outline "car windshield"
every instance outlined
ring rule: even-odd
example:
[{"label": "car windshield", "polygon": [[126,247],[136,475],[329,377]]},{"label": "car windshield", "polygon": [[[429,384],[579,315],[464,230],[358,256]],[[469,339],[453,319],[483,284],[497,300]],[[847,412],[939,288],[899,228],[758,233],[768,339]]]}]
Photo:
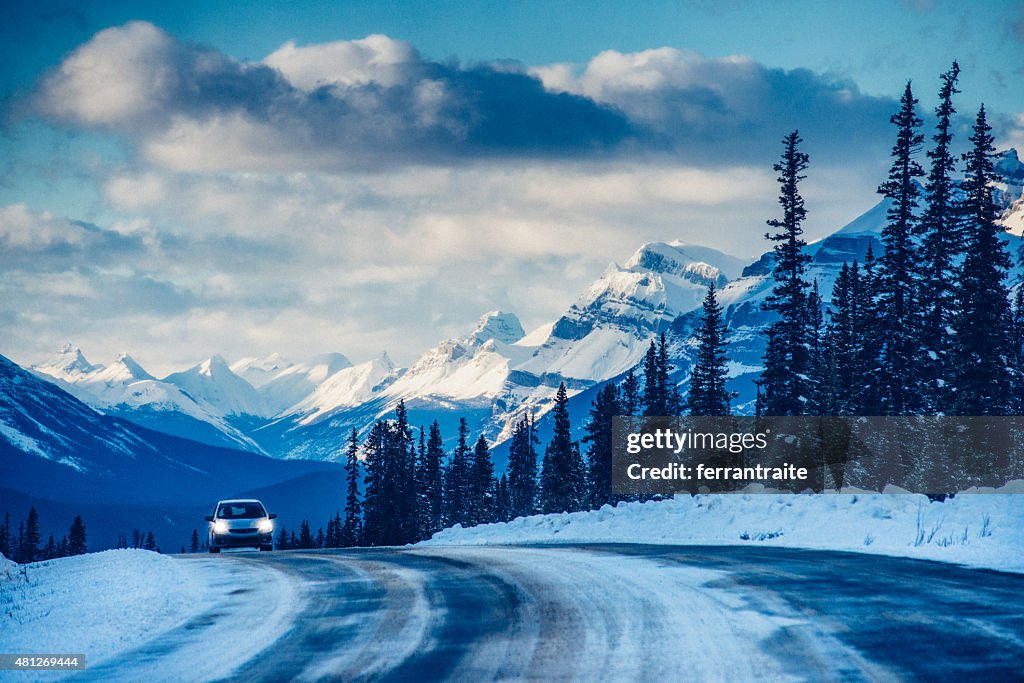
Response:
[{"label": "car windshield", "polygon": [[266,513],[262,505],[258,502],[233,502],[231,503],[221,503],[216,517],[223,519],[252,519],[265,517]]}]

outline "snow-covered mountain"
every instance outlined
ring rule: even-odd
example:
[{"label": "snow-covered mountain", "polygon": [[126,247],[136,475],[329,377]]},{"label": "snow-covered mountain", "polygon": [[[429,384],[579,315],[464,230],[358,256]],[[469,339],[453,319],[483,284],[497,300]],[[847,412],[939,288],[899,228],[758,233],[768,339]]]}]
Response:
[{"label": "snow-covered mountain", "polygon": [[745,264],[742,260],[713,249],[677,242],[644,244],[623,266],[613,263],[605,271],[554,324],[548,337],[529,359],[517,366],[511,379],[520,389],[539,386],[556,387],[563,381],[569,388],[580,389],[621,374],[636,365],[642,357],[650,339],[666,329],[680,315],[700,305],[709,284],[713,283],[719,288],[740,274]]},{"label": "snow-covered mountain", "polygon": [[352,367],[351,362],[344,356],[338,353],[331,353],[314,357],[308,361],[293,364],[289,363],[264,381],[255,386],[263,401],[269,415],[280,414],[305,399],[327,381],[340,371]]},{"label": "snow-covered mountain", "polygon": [[220,417],[243,416],[267,417],[271,414],[263,399],[254,387],[233,372],[223,358],[215,355],[184,371],[168,375],[163,381],[177,386],[198,402],[205,404]]},{"label": "snow-covered mountain", "polygon": [[383,392],[397,376],[396,366],[385,352],[376,358],[361,364],[345,368],[333,374],[318,386],[314,391],[285,412],[284,417],[295,416],[300,424],[308,424],[323,416],[339,409],[356,407],[375,398]]},{"label": "snow-covered mountain", "polygon": [[1001,220],[1008,231],[1018,236],[1024,236],[1024,166],[1016,149],[1012,148],[1000,154],[995,167],[996,172],[1002,176],[1002,181],[998,184],[996,197],[1003,209]]},{"label": "snow-covered mountain", "polygon": [[247,357],[237,360],[229,366],[234,373],[246,380],[249,384],[258,389],[273,379],[281,372],[291,367],[293,363],[282,358],[280,353],[275,352],[264,358],[252,357]]},{"label": "snow-covered mountain", "polygon": [[228,422],[220,411],[197,398],[173,383],[156,379],[126,353],[119,354],[113,362],[106,366],[89,363],[78,347],[67,344],[52,359],[31,368],[37,375],[53,381],[78,399],[105,413],[124,417],[148,428],[193,439],[207,444],[259,451],[259,447],[239,429]]},{"label": "snow-covered mountain", "polygon": [[118,505],[177,506],[204,504],[230,494],[287,480],[315,471],[323,471],[324,465],[285,463],[253,453],[214,447],[144,429],[128,421],[99,412],[47,380],[0,356],[0,489],[37,500]]},{"label": "snow-covered mountain", "polygon": [[[341,354],[329,354],[294,364],[278,355],[244,358],[230,365],[218,356],[157,381],[125,354],[107,366],[92,365],[77,348],[67,346],[57,358],[33,368],[97,408],[168,432],[189,434],[200,423],[213,432],[204,439],[215,444],[219,438],[281,457],[339,458],[351,427],[362,431],[404,399],[414,424],[427,424],[436,418],[450,437],[459,417],[467,417],[472,431],[500,442],[523,413],[542,415],[550,408],[557,386],[564,381],[583,415],[593,391],[637,366],[652,339],[669,330],[676,376],[685,392],[700,304],[709,284],[716,284],[729,329],[730,387],[741,395],[734,405],[742,412],[750,412],[764,348],[764,329],[771,319],[760,307],[772,286],[773,255],[769,250],[752,264],[710,248],[678,242],[656,242],[643,245],[622,265],[613,262],[558,319],[526,334],[514,313],[489,311],[464,336],[439,342],[407,368],[396,367],[386,354],[354,366]],[[807,246],[810,279],[816,281],[827,306],[836,276],[844,262],[863,261],[869,246],[881,256],[880,232],[885,224],[888,205],[883,201],[830,235]],[[1016,254],[1024,228],[1024,167],[1014,149],[1001,154],[996,167],[1003,179],[996,189],[1011,253]],[[181,415],[181,425],[167,418]]]},{"label": "snow-covered mountain", "polygon": [[526,412],[541,414],[549,409],[559,383],[564,382],[575,393],[621,375],[640,362],[649,342],[682,314],[699,306],[709,283],[722,286],[742,273],[744,261],[713,249],[678,242],[645,244],[622,266],[612,263],[559,319],[526,335],[516,315],[499,311],[487,312],[466,336],[443,341],[420,356],[409,368],[399,369],[380,359],[339,371],[269,425],[249,434],[266,450],[288,457],[340,458],[344,440],[352,427],[362,430],[374,420],[389,414],[400,400],[404,400],[416,425],[437,419],[450,435],[459,416],[468,418],[472,431],[484,433],[490,440],[500,440],[509,434],[514,421]]}]

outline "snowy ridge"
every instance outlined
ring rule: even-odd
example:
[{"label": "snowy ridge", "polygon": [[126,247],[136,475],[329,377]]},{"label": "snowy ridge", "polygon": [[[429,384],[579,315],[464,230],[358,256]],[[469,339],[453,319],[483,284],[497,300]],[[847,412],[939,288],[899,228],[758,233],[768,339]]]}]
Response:
[{"label": "snowy ridge", "polygon": [[69,343],[64,345],[56,355],[48,361],[32,367],[36,371],[62,380],[73,381],[79,378],[87,376],[99,370],[103,367],[91,364],[84,356],[80,348]]},{"label": "snowy ridge", "polygon": [[680,315],[698,307],[711,281],[720,287],[740,274],[743,264],[742,260],[708,248],[677,242],[645,244],[621,267],[613,263],[605,271],[554,325],[550,335],[529,360],[517,367],[516,382],[527,386],[534,382],[557,386],[558,381],[566,380],[568,385],[578,388],[619,375],[637,364],[646,349],[647,341],[666,328]]},{"label": "snowy ridge", "polygon": [[257,391],[262,398],[269,414],[274,415],[284,412],[307,397],[326,381],[340,371],[352,367],[352,363],[343,355],[336,353],[331,353],[315,357],[307,361],[295,364],[290,363],[258,386]]},{"label": "snowy ridge", "polygon": [[53,361],[30,368],[39,376],[52,381],[85,403],[104,412],[133,418],[142,425],[160,430],[166,419],[180,416],[206,424],[224,437],[220,440],[205,438],[200,435],[193,438],[218,445],[230,445],[248,450],[261,450],[252,440],[226,421],[218,409],[199,401],[176,384],[156,379],[126,353],[121,353],[109,366],[93,365],[86,360],[80,349],[66,345]]},{"label": "snowy ridge", "polygon": [[249,415],[253,416],[270,417],[270,412],[262,398],[250,384],[233,373],[225,360],[218,355],[215,355],[185,371],[168,375],[163,381],[177,386],[198,402],[203,404],[220,417]]},{"label": "snowy ridge", "polygon": [[297,416],[299,424],[309,424],[321,417],[341,408],[357,406],[376,397],[397,377],[396,367],[385,352],[370,361],[340,370],[321,383],[312,394],[286,411],[284,417]]},{"label": "snowy ridge", "polygon": [[258,389],[273,379],[279,374],[293,365],[290,361],[284,360],[279,353],[275,352],[264,358],[252,357],[247,357],[237,360],[229,366],[234,373],[246,380],[249,384]]}]

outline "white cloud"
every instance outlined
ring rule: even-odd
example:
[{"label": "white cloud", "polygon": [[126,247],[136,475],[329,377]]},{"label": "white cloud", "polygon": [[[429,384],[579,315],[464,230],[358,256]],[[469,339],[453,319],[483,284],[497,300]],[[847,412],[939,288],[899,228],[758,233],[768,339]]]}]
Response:
[{"label": "white cloud", "polygon": [[141,209],[157,204],[165,197],[165,188],[162,180],[156,173],[143,173],[136,175],[119,175],[108,180],[104,188],[106,197],[116,209],[129,211]]},{"label": "white cloud", "polygon": [[178,72],[175,57],[176,45],[172,38],[151,24],[144,22],[132,22],[122,26],[105,29],[70,54],[59,67],[46,78],[39,105],[43,111],[58,118],[71,119],[87,124],[111,126],[133,122],[159,111],[165,105],[167,93],[175,88]]},{"label": "white cloud", "polygon": [[55,216],[48,212],[34,213],[23,203],[0,207],[0,240],[6,249],[21,249],[29,252],[39,250],[56,245],[78,245],[86,242],[87,236],[81,227],[64,218]]},{"label": "white cloud", "polygon": [[410,76],[409,71],[417,65],[419,58],[414,48],[408,43],[392,39],[384,35],[375,34],[359,40],[347,41],[337,41],[300,47],[290,40],[264,59],[263,63],[278,70],[294,85],[305,90],[311,90],[328,85],[348,85],[375,83],[388,87],[407,81]]},{"label": "white cloud", "polygon": [[36,99],[39,114],[73,128],[106,127],[125,137],[135,156],[106,172],[101,188],[109,223],[98,227],[15,206],[0,208],[0,239],[4,244],[0,321],[15,320],[9,348],[30,360],[69,338],[103,358],[127,348],[155,372],[170,371],[217,351],[229,357],[279,352],[294,358],[334,350],[360,361],[386,349],[403,363],[444,337],[468,331],[484,310],[515,310],[528,328],[556,318],[612,260],[624,261],[644,241],[682,239],[748,257],[764,252],[764,221],[777,213],[773,163],[781,150],[777,139],[802,115],[809,121],[808,237],[822,236],[875,201],[876,163],[885,164],[889,131],[872,158],[877,129],[886,129],[890,104],[808,72],[771,71],[746,58],[710,59],[674,49],[601,53],[581,69],[559,63],[534,69],[532,77],[520,65],[462,66],[425,61],[407,44],[383,36],[305,46],[287,43],[260,62],[240,62],[216,51],[178,42],[150,24],[135,23],[98,33],[45,78]]},{"label": "white cloud", "polygon": [[532,68],[509,63],[464,65],[423,60],[409,44],[382,35],[304,46],[287,43],[261,61],[241,62],[212,49],[180,42],[151,24],[135,22],[102,31],[77,49],[43,80],[35,99],[35,113],[67,125],[112,129],[129,140],[148,162],[170,169],[193,172],[223,171],[378,170],[425,164],[444,166],[480,160],[571,160],[659,156],[687,163],[733,165],[745,155],[774,152],[778,138],[793,128],[804,130],[806,138],[838,155],[861,157],[877,146],[884,154],[891,100],[861,95],[854,85],[804,70],[772,70],[742,56],[714,59],[668,47],[629,53],[608,50],[597,55],[578,73],[565,63]]}]

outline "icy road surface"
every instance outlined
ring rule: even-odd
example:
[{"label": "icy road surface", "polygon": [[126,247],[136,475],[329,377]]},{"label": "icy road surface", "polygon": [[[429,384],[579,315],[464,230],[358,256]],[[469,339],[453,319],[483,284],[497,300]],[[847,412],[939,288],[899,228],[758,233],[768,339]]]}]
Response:
[{"label": "icy road surface", "polygon": [[[215,559],[229,572],[232,566],[274,569],[289,576],[300,609],[279,637],[254,655],[253,631],[238,626],[259,621],[251,611],[240,620],[222,600],[199,616],[85,672],[84,680],[179,680],[183,664],[192,661],[196,672],[233,666],[229,679],[251,681],[312,680],[645,680],[1021,680],[1024,657],[1024,576],[902,558],[780,548],[596,545],[564,547],[444,547],[223,555]],[[180,562],[209,562],[212,558],[182,557]]]}]

